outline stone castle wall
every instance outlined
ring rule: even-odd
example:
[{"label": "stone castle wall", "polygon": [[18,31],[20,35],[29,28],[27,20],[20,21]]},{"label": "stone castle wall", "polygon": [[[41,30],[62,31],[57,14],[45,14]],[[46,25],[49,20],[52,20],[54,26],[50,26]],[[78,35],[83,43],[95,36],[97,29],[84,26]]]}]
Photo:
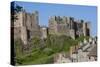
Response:
[{"label": "stone castle wall", "polygon": [[[18,20],[15,20],[14,23],[14,39],[22,38],[21,39],[25,45],[26,43],[27,45],[28,40],[30,40],[34,37],[37,37],[44,36],[44,35],[47,36],[47,29],[45,26],[45,32],[44,30],[40,28],[39,24],[39,20],[38,16],[39,16],[37,11],[35,11],[32,13],[28,13],[24,11],[20,12],[17,14]],[[90,26],[89,28],[90,24],[89,23],[85,23],[83,20],[79,21],[76,20],[72,17],[64,17],[66,16],[62,17],[58,16],[52,16],[54,17],[50,17],[49,20],[49,25],[48,30],[49,34],[64,35],[69,36],[74,39],[77,37],[81,36],[82,35],[86,36],[90,36]],[[41,35],[42,32],[43,35]]]},{"label": "stone castle wall", "polygon": [[14,23],[14,27],[13,25],[14,29],[14,39],[19,39],[19,38],[24,42],[22,43],[27,44],[28,40],[29,40],[35,36],[35,37],[38,36],[39,38],[40,33],[39,35],[40,32],[38,22],[39,24],[38,19],[38,12],[37,11],[31,14],[25,12],[25,11],[21,11],[23,12],[20,12],[17,14],[18,20],[15,20]]},{"label": "stone castle wall", "polygon": [[83,21],[83,20],[78,21],[76,20],[72,17],[64,17],[66,16],[62,17],[58,16],[52,16],[54,17],[50,17],[49,20],[49,32],[50,34],[54,34],[58,35],[58,34],[62,35],[66,35],[72,37],[74,40],[76,37],[80,37],[82,35],[86,36],[90,36],[90,26],[89,28],[90,24],[88,24],[88,23]]}]

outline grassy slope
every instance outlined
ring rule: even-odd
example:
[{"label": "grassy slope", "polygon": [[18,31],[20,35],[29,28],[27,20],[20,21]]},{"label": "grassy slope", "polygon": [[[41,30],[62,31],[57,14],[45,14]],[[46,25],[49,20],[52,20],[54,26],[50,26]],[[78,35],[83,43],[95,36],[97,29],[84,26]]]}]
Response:
[{"label": "grassy slope", "polygon": [[50,36],[44,41],[45,46],[43,47],[45,48],[40,49],[41,46],[37,44],[41,44],[41,42],[37,39],[35,39],[31,42],[34,44],[35,42],[36,47],[32,49],[33,51],[31,53],[27,54],[22,54],[21,47],[20,48],[20,43],[17,42],[16,45],[17,45],[16,48],[16,60],[17,58],[16,62],[17,60],[17,65],[21,65],[26,64],[24,65],[29,64],[44,64],[53,63],[53,58],[55,54],[61,52],[65,52],[69,51],[70,47],[70,46],[77,45],[77,44],[79,41],[83,41],[84,38],[88,39],[88,37],[84,37],[82,36],[79,38],[75,40],[74,40],[69,37],[63,36],[58,36],[60,37],[56,36],[52,36],[54,35]]}]

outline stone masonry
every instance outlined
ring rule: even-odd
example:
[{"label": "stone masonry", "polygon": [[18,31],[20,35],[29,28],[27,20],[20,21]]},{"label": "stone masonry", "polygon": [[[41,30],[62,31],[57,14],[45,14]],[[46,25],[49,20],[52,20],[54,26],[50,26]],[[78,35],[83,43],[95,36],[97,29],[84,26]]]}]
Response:
[{"label": "stone masonry", "polygon": [[31,14],[24,11],[17,13],[17,15],[16,15],[18,18],[19,19],[14,21],[14,26],[11,27],[14,27],[14,39],[16,40],[17,39],[21,39],[25,46],[26,44],[27,46],[28,40],[29,40],[33,38],[35,35],[35,37],[39,37],[40,35],[40,31],[39,27],[38,23],[39,25],[38,16],[38,12],[36,11]]},{"label": "stone masonry", "polygon": [[68,17],[62,16],[64,17],[56,16],[51,16],[53,17],[49,17],[49,34],[63,35],[65,35],[69,36],[74,39],[77,37],[80,37],[82,35],[86,36],[90,36],[90,23],[88,22],[86,22],[82,20],[77,20],[72,17]]}]

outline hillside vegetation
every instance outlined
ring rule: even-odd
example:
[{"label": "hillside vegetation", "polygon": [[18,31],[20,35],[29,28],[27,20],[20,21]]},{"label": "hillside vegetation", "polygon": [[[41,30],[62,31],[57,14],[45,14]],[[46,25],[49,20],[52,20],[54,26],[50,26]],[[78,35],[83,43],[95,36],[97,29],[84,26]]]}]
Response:
[{"label": "hillside vegetation", "polygon": [[54,63],[54,60],[53,59],[55,54],[57,53],[64,52],[68,52],[70,48],[70,46],[77,45],[78,43],[79,42],[84,40],[84,38],[88,39],[90,37],[86,37],[82,36],[76,39],[75,40],[67,36],[61,35],[63,36],[49,35],[48,34],[48,38],[43,40],[41,40],[41,39],[36,37],[31,40],[30,43],[29,50],[26,50],[29,52],[24,52],[22,48],[23,48],[22,44],[20,40],[16,40],[14,46],[15,44],[15,51],[16,57],[15,55],[16,60],[14,61],[16,61],[16,65],[31,64],[49,64],[47,63],[51,64],[49,63]]}]

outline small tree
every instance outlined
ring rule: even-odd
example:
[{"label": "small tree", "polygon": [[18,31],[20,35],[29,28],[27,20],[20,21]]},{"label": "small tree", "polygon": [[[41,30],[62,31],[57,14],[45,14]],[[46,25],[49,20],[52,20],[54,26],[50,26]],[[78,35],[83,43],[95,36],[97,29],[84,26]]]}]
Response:
[{"label": "small tree", "polygon": [[22,7],[18,5],[13,2],[11,4],[11,21],[17,20],[18,19],[16,15],[17,13],[23,10],[23,7]]}]

